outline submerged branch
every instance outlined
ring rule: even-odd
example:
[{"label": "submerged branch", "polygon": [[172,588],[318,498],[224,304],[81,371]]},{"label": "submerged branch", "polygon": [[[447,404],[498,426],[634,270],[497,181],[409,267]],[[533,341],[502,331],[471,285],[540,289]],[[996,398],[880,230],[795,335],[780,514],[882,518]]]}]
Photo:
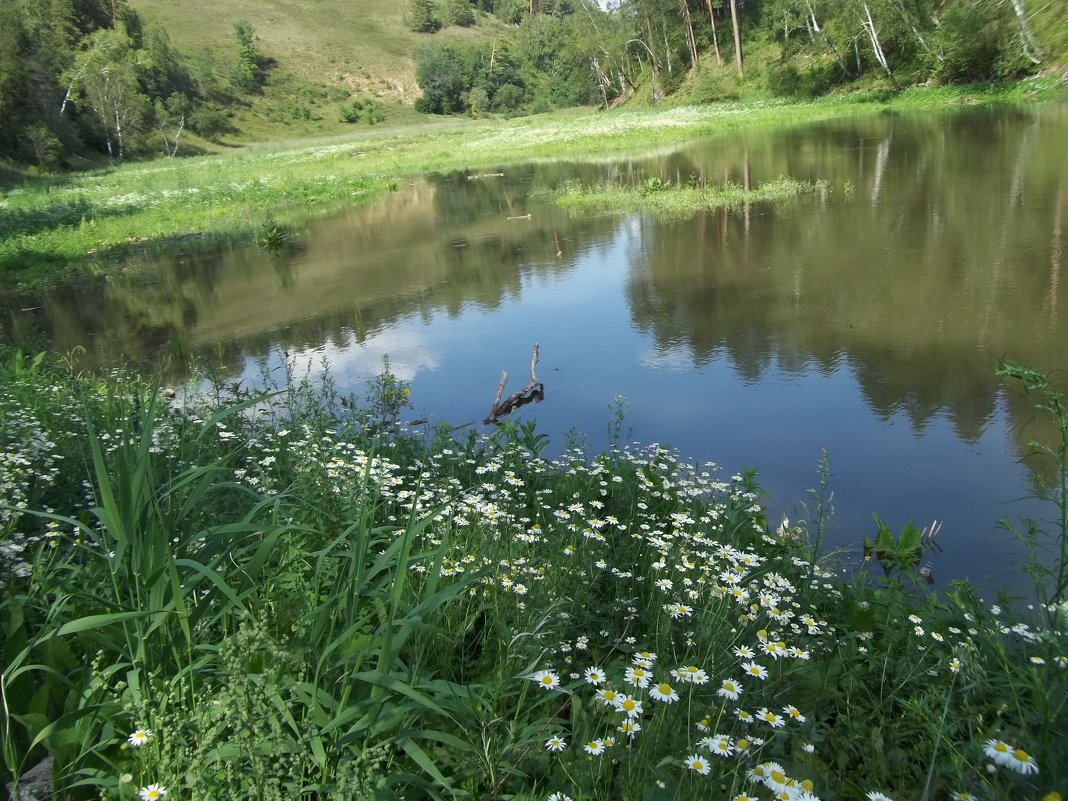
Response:
[{"label": "submerged branch", "polygon": [[501,400],[508,377],[508,373],[503,371],[489,415],[484,420],[484,425],[497,424],[501,418],[511,414],[515,409],[532,402],[539,402],[544,399],[544,386],[538,379],[536,373],[536,366],[540,358],[540,351],[538,343],[534,343],[532,350],[530,368],[530,380],[526,386],[506,398]]}]

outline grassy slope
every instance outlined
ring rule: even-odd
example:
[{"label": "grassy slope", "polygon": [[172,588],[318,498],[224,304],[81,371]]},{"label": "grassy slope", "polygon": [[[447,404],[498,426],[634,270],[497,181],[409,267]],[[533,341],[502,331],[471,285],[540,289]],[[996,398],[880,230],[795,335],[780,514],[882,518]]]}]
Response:
[{"label": "grassy slope", "polygon": [[[408,30],[403,21],[405,2],[389,3],[378,0],[190,0],[131,0],[131,5],[145,17],[163,23],[177,49],[191,58],[199,58],[207,51],[221,72],[232,61],[235,50],[233,22],[243,18],[255,28],[260,54],[275,61],[262,97],[254,98],[250,106],[237,112],[235,120],[244,141],[292,137],[296,135],[334,132],[346,128],[338,119],[338,107],[351,95],[373,96],[387,105],[389,121],[410,121],[417,116],[411,107],[419,92],[415,79],[413,55],[419,46],[432,41],[483,42],[506,33],[509,29],[492,16],[479,13],[476,27],[468,28],[447,27],[434,34],[418,34]],[[306,121],[288,112],[299,105],[310,109],[314,118]]]}]

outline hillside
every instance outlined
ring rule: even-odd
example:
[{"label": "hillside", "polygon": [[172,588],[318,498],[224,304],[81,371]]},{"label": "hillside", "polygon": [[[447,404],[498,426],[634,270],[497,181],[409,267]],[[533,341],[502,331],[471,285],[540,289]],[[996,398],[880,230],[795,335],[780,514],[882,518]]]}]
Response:
[{"label": "hillside", "polygon": [[411,107],[420,92],[415,80],[414,53],[424,43],[445,41],[465,44],[491,41],[513,30],[495,17],[478,11],[476,25],[469,28],[449,26],[433,34],[419,34],[407,29],[403,19],[405,4],[368,0],[198,0],[129,0],[129,4],[144,18],[162,23],[175,47],[200,68],[221,68],[232,60],[235,46],[233,22],[247,20],[255,30],[258,51],[272,63],[262,95],[235,111],[234,121],[246,140],[336,131],[346,128],[338,119],[338,107],[356,95],[377,99],[386,106],[388,121],[409,121],[417,116]]}]

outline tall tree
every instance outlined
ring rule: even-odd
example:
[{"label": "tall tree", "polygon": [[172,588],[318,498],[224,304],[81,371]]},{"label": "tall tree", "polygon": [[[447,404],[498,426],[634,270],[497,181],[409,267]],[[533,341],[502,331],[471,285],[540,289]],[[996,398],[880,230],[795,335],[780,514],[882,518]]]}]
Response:
[{"label": "tall tree", "polygon": [[686,36],[687,47],[690,55],[691,65],[691,69],[696,69],[699,61],[699,54],[690,11],[689,7],[688,0],[679,0]]},{"label": "tall tree", "polygon": [[730,7],[734,39],[735,57],[736,67],[740,78],[744,78],[743,55],[739,22],[737,8],[737,0],[730,0]]},{"label": "tall tree", "polygon": [[869,3],[865,0],[862,4],[863,14],[861,21],[870,39],[875,58],[886,73],[894,87],[900,91],[901,88],[892,70],[888,59],[882,45],[871,11]]},{"label": "tall tree", "polygon": [[706,3],[711,27],[712,39],[717,65],[722,66],[722,57],[718,42],[718,37],[713,4],[713,0],[706,0]]}]

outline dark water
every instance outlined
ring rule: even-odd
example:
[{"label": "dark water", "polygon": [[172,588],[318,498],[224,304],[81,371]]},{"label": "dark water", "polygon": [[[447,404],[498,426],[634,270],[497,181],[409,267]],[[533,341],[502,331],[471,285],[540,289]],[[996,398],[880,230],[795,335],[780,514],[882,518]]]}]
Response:
[{"label": "dark water", "polygon": [[[1011,501],[1030,492],[1029,467],[1019,463],[1029,440],[1052,437],[1019,394],[1000,385],[993,372],[1000,356],[1047,370],[1068,368],[1068,291],[1061,277],[1068,174],[1068,107],[1027,111],[972,111],[926,117],[887,116],[693,142],[659,158],[588,164],[552,163],[507,170],[502,177],[436,176],[403,189],[373,207],[310,222],[310,233],[290,255],[273,258],[256,248],[163,259],[150,268],[16,302],[6,313],[8,332],[44,331],[59,351],[83,344],[90,363],[166,359],[177,348],[205,356],[248,381],[288,359],[315,372],[326,359],[340,386],[360,393],[388,356],[392,371],[411,382],[414,417],[482,425],[503,368],[512,375],[509,392],[526,383],[531,345],[539,342],[546,401],[520,410],[561,446],[568,431],[580,432],[592,450],[607,445],[615,397],[626,398],[625,437],[674,446],[693,459],[715,461],[729,473],[756,466],[773,513],[799,517],[797,503],[815,483],[822,449],[828,450],[836,505],[831,544],[854,545],[873,530],[873,511],[895,526],[943,519],[943,554],[933,561],[939,584],[966,575],[992,588],[1008,582],[1015,543],[996,526],[999,518],[1045,513],[1036,503]],[[571,215],[530,197],[531,190],[574,179],[762,182],[780,175],[825,182],[825,189],[788,203],[667,221],[645,215]]]}]

